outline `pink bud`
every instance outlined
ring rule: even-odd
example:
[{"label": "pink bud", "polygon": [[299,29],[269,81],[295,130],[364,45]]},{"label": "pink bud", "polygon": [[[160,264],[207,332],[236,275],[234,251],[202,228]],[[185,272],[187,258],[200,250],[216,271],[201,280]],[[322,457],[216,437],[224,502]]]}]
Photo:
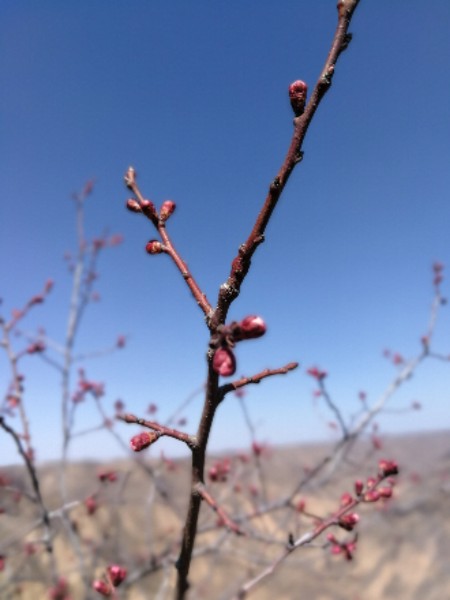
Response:
[{"label": "pink bud", "polygon": [[155,206],[154,205],[152,201],[144,199],[140,204],[143,213],[149,218],[154,221],[156,221],[158,217]]},{"label": "pink bud", "polygon": [[108,566],[107,570],[110,579],[114,587],[119,586],[126,577],[127,573],[126,569],[117,565]]},{"label": "pink bud", "polygon": [[393,493],[392,487],[379,487],[377,490],[381,498],[391,498]]},{"label": "pink bud", "polygon": [[89,496],[91,497],[86,498],[84,502],[85,505],[88,513],[88,515],[93,515],[96,511],[98,507],[98,504],[94,496]]},{"label": "pink bud", "polygon": [[399,472],[397,463],[395,461],[387,460],[380,460],[378,466],[380,475],[384,477],[388,477],[392,475],[396,475]]},{"label": "pink bud", "polygon": [[370,490],[364,494],[364,501],[367,502],[375,502],[379,500],[380,499],[380,495],[378,491],[379,490],[373,489],[371,490]]},{"label": "pink bud", "polygon": [[164,247],[162,243],[160,241],[156,240],[150,240],[147,244],[145,249],[147,253],[152,254],[159,254],[163,252],[164,252]]},{"label": "pink bud", "polygon": [[307,92],[307,87],[306,83],[298,79],[289,86],[289,93],[290,101],[292,108],[294,112],[297,117],[303,113],[305,105]]},{"label": "pink bud", "polygon": [[161,207],[159,216],[162,221],[166,221],[171,215],[175,211],[176,205],[172,200],[168,200],[164,201]]},{"label": "pink bud", "polygon": [[97,591],[100,594],[106,597],[107,597],[111,596],[112,590],[111,586],[105,582],[101,580],[95,580],[92,584],[93,589]]},{"label": "pink bud", "polygon": [[312,367],[305,372],[319,381],[323,379],[327,376],[327,371],[321,370],[317,367]]},{"label": "pink bud", "polygon": [[130,440],[130,445],[133,451],[139,452],[148,447],[152,444],[158,439],[159,435],[155,432],[143,432],[134,436]]},{"label": "pink bud", "polygon": [[266,330],[266,325],[263,319],[259,316],[251,315],[243,319],[239,324],[240,331],[241,335],[241,339],[252,339],[260,337],[265,334]]},{"label": "pink bud", "polygon": [[358,496],[362,493],[364,486],[363,482],[360,480],[356,480],[354,484],[354,487],[356,495]]},{"label": "pink bud", "polygon": [[352,514],[343,515],[339,520],[339,526],[348,531],[352,531],[357,523],[359,522],[359,515],[356,513],[350,513]]},{"label": "pink bud", "polygon": [[350,505],[353,501],[352,495],[347,492],[343,494],[342,493],[340,504],[342,507]]},{"label": "pink bud", "polygon": [[236,362],[235,357],[233,353],[228,347],[222,347],[217,349],[214,355],[212,365],[214,371],[220,375],[226,377],[230,376],[234,374],[236,369]]},{"label": "pink bud", "polygon": [[132,212],[139,213],[143,212],[140,205],[135,199],[131,198],[129,199],[128,199],[126,204],[126,208]]}]

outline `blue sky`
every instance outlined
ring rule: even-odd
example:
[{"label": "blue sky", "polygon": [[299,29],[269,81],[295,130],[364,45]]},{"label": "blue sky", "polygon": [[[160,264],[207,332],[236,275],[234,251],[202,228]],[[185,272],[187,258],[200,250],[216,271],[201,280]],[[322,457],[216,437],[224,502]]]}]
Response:
[{"label": "blue sky", "polygon": [[[103,255],[97,289],[103,299],[89,308],[79,340],[79,352],[106,347],[122,332],[130,337],[125,350],[85,364],[89,378],[106,382],[105,407],[120,397],[131,411],[142,414],[149,402],[157,402],[162,421],[203,381],[207,331],[199,311],[167,256],[147,257],[144,244],[155,235],[148,221],[124,210],[127,193],[121,178],[130,163],[137,169],[143,193],[158,205],[170,197],[178,208],[168,225],[175,243],[212,303],[238,248],[248,234],[269,185],[284,158],[293,126],[287,91],[290,82],[303,78],[312,88],[328,51],[336,20],[335,1],[305,2],[238,1],[225,3],[179,0],[74,2],[9,0],[2,3],[0,50],[2,190],[0,290],[3,314],[21,305],[51,277],[57,282],[53,294],[22,325],[30,331],[41,325],[59,342],[64,337],[70,285],[62,257],[75,243],[74,212],[70,194],[93,176],[96,190],[86,205],[89,236],[107,231],[123,234],[125,242]],[[364,389],[374,401],[392,379],[396,371],[381,355],[386,346],[408,357],[416,353],[427,322],[432,293],[430,266],[436,258],[449,265],[450,181],[450,86],[448,80],[450,3],[436,0],[424,11],[422,2],[394,3],[361,1],[352,25],[353,42],[341,58],[331,90],[320,107],[304,143],[305,159],[291,178],[229,318],[261,313],[268,325],[267,336],[238,347],[238,373],[250,374],[298,359],[303,369],[248,390],[247,402],[261,441],[290,442],[329,437],[326,409],[312,403],[313,382],[304,372],[314,363],[329,371],[329,389],[346,416],[358,410],[357,392]],[[395,398],[391,407],[401,408],[416,399],[424,404],[422,412],[379,418],[382,432],[448,427],[449,365],[429,362]],[[59,383],[55,373],[34,357],[25,357],[21,369],[27,374],[26,402],[39,459],[57,457],[60,450]],[[250,439],[235,399],[230,397],[220,411],[211,440],[212,450],[247,445]],[[98,435],[74,443],[72,457],[104,458],[120,453],[108,436]],[[444,313],[437,329],[436,350],[449,353],[449,316]],[[79,427],[98,421],[88,401],[80,407]],[[1,455],[9,463],[17,453],[6,436],[0,436]],[[202,404],[199,396],[184,413],[192,430]],[[8,366],[1,356],[0,379],[5,390],[8,383]],[[133,427],[118,426],[126,439],[137,431]]]}]

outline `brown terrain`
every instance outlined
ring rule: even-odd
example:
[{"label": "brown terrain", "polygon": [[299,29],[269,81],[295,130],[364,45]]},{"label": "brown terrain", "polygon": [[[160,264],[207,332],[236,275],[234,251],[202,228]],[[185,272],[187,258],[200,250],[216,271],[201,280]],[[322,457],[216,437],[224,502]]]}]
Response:
[{"label": "brown terrain", "polygon": [[[450,431],[386,437],[381,450],[374,451],[367,442],[359,442],[337,467],[330,463],[295,496],[294,504],[305,501],[305,512],[324,517],[336,510],[342,493],[353,492],[354,481],[376,474],[378,459],[383,458],[395,459],[401,468],[393,499],[360,506],[357,547],[352,560],[332,554],[324,533],[310,545],[298,549],[246,596],[258,600],[278,599],[347,600],[450,600]],[[102,597],[81,585],[82,564],[87,581],[100,577],[107,564],[120,563],[128,568],[128,579],[119,589],[121,599],[139,600],[173,598],[174,561],[185,511],[188,467],[186,461],[137,463],[116,461],[108,465],[89,463],[71,464],[67,469],[67,501],[74,501],[64,523],[59,513],[52,514],[54,552],[59,570],[68,580],[72,600]],[[233,598],[241,584],[251,579],[271,564],[284,552],[290,533],[296,538],[313,528],[312,518],[291,508],[272,510],[256,518],[255,509],[285,497],[331,449],[325,444],[267,449],[258,459],[245,462],[234,453],[226,482],[211,483],[208,487],[215,498],[240,525],[247,535],[238,536],[217,525],[217,514],[206,505],[202,507],[201,523],[193,566],[191,599],[227,600]],[[0,555],[6,556],[4,569],[0,574],[0,599],[48,599],[49,577],[48,559],[41,546],[42,530],[34,527],[40,511],[25,496],[31,489],[23,468],[3,467],[0,473],[7,482],[0,490]],[[50,512],[61,507],[59,464],[47,464],[38,469],[44,498]],[[110,468],[118,472],[118,481],[99,486],[97,474]],[[76,502],[96,493],[98,509],[90,516],[84,503]],[[356,534],[335,527],[331,530],[339,540],[353,539]],[[19,503],[13,491],[18,488],[23,491]]]}]

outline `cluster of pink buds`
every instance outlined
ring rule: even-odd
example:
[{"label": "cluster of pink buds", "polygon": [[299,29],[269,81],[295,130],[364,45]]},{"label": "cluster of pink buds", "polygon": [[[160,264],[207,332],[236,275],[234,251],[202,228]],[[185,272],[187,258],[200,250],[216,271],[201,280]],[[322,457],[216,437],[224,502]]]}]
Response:
[{"label": "cluster of pink buds", "polygon": [[231,324],[220,327],[216,335],[212,337],[210,344],[211,348],[215,350],[213,358],[212,366],[215,372],[223,376],[230,376],[234,374],[236,370],[236,361],[233,349],[236,343],[245,340],[258,338],[265,334],[266,330],[266,325],[264,321],[260,316],[251,315],[238,322],[232,322]]},{"label": "cluster of pink buds", "polygon": [[44,342],[42,341],[36,341],[28,346],[26,350],[28,354],[32,354],[44,352],[46,350],[46,346]]},{"label": "cluster of pink buds", "polygon": [[353,554],[356,549],[356,538],[350,541],[344,542],[340,542],[332,533],[328,533],[327,538],[331,546],[331,550],[332,554],[337,555],[342,554],[346,560],[353,560]]},{"label": "cluster of pink buds", "polygon": [[111,565],[107,567],[106,574],[106,580],[104,579],[95,580],[91,586],[101,595],[106,597],[110,597],[113,593],[115,588],[119,586],[123,582],[127,575],[127,570],[119,565]]}]

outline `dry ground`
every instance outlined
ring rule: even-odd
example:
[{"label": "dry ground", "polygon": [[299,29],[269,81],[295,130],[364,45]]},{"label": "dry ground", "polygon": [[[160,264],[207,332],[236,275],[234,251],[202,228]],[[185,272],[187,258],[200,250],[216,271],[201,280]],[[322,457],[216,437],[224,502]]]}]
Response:
[{"label": "dry ground", "polygon": [[[323,516],[336,508],[341,494],[352,490],[354,480],[374,474],[379,457],[393,458],[402,466],[394,499],[382,507],[377,504],[365,505],[359,510],[358,547],[351,562],[332,555],[323,535],[311,547],[298,549],[268,578],[248,596],[255,600],[281,599],[344,600],[450,600],[450,432],[386,438],[382,450],[374,454],[369,445],[360,443],[347,462],[295,497],[305,500],[307,510]],[[120,598],[132,600],[172,598],[174,571],[173,563],[186,506],[187,462],[177,462],[173,471],[159,462],[140,465],[121,460],[109,465],[87,463],[70,465],[67,474],[69,500],[83,499],[96,491],[98,470],[112,468],[119,472],[118,482],[104,486],[98,497],[99,509],[90,517],[82,503],[70,510],[71,536],[79,542],[78,557],[68,539],[67,528],[58,516],[53,519],[55,554],[60,569],[71,585],[72,600],[86,600],[93,595],[80,585],[80,564],[84,565],[87,578],[100,575],[105,565],[111,562],[121,562],[129,568],[129,581],[146,571],[150,573],[122,590]],[[295,511],[285,508],[248,521],[242,526],[249,535],[240,538],[216,526],[217,516],[208,506],[203,506],[197,549],[202,552],[194,561],[191,599],[225,600],[231,598],[241,583],[257,574],[283,551],[290,533],[297,536],[311,528],[311,520]],[[211,484],[210,489],[232,516],[248,514],[266,500],[271,502],[291,490],[309,467],[314,466],[330,449],[325,445],[274,448],[261,457],[261,469],[258,473],[253,461],[246,463],[234,457],[227,483]],[[8,488],[0,489],[0,554],[6,555],[5,569],[0,575],[0,599],[48,599],[48,561],[38,542],[42,532],[33,528],[37,513],[35,506],[24,497],[17,504]],[[59,465],[49,464],[39,468],[43,494],[50,510],[60,508]],[[31,488],[20,467],[4,467],[0,472],[24,492]],[[24,551],[24,541],[35,542],[37,552],[27,557]],[[337,536],[351,535],[339,529]],[[148,467],[154,470],[154,476],[148,476]]]}]

